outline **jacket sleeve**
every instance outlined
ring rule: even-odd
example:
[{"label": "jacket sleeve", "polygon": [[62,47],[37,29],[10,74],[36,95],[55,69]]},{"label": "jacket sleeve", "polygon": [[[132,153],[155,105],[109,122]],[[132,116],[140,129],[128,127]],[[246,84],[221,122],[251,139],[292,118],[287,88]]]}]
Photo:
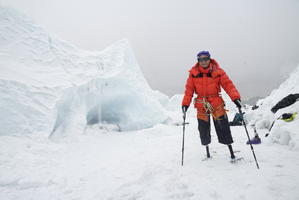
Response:
[{"label": "jacket sleeve", "polygon": [[186,105],[189,106],[192,100],[193,95],[194,93],[194,89],[195,89],[193,80],[192,75],[193,74],[189,73],[189,76],[186,83],[185,88],[184,99],[183,97],[182,105]]},{"label": "jacket sleeve", "polygon": [[233,101],[237,99],[241,99],[240,95],[238,91],[233,83],[225,72],[221,69],[220,76],[220,83],[222,87],[230,97],[232,101]]}]

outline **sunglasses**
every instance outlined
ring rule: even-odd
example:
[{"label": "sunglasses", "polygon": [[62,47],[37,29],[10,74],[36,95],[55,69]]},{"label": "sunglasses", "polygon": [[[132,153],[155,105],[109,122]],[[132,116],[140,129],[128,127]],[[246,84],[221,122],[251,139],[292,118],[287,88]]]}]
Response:
[{"label": "sunglasses", "polygon": [[198,58],[198,62],[207,61],[211,60],[210,59],[210,57],[201,57],[203,58]]}]

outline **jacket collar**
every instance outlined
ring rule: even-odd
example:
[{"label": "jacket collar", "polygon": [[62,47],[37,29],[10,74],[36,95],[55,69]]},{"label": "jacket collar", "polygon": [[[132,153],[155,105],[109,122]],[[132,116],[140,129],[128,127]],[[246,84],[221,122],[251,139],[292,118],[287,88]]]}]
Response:
[{"label": "jacket collar", "polygon": [[198,61],[192,68],[189,72],[190,72],[195,76],[200,73],[206,74],[210,72],[213,72],[220,68],[219,65],[215,59],[211,59],[209,67],[206,69],[205,69],[199,65]]}]

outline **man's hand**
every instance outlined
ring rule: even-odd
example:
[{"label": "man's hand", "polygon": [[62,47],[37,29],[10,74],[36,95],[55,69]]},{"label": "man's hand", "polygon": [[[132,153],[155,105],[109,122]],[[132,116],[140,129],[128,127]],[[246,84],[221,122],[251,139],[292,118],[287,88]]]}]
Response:
[{"label": "man's hand", "polygon": [[189,106],[185,105],[183,105],[182,108],[183,113],[187,112]]},{"label": "man's hand", "polygon": [[237,100],[234,100],[235,105],[239,108],[241,108],[242,107],[241,102],[241,100],[239,99],[235,99]]}]

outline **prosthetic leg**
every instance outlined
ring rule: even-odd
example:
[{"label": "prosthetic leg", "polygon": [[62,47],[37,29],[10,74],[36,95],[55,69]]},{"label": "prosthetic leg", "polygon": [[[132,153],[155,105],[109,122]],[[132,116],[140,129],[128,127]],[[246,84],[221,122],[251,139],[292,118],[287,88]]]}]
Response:
[{"label": "prosthetic leg", "polygon": [[209,149],[209,146],[207,144],[206,148],[207,158],[208,158],[212,157],[210,155]]},{"label": "prosthetic leg", "polygon": [[229,144],[228,147],[230,152],[231,158],[231,159],[235,159],[235,157],[231,144]]}]

